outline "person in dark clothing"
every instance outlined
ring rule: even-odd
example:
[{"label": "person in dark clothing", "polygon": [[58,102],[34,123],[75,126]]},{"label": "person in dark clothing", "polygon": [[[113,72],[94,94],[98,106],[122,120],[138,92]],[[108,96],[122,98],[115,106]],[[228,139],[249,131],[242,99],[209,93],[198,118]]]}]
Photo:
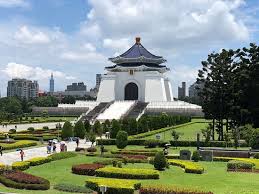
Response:
[{"label": "person in dark clothing", "polygon": [[79,138],[77,138],[76,140],[77,148],[79,145]]},{"label": "person in dark clothing", "polygon": [[2,157],[3,153],[3,148],[0,144],[0,154]]},{"label": "person in dark clothing", "polygon": [[56,143],[53,143],[53,153],[56,153]]},{"label": "person in dark clothing", "polygon": [[102,144],[100,149],[101,153],[101,156],[103,156],[104,150],[104,146]]},{"label": "person in dark clothing", "polygon": [[23,150],[21,149],[20,150],[20,154],[21,160],[22,162],[24,158],[24,154],[25,155]]}]

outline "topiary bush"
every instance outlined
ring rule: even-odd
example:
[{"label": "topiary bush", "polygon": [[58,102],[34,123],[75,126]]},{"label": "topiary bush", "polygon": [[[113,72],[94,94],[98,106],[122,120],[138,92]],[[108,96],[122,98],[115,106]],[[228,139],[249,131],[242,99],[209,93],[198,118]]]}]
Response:
[{"label": "topiary bush", "polygon": [[88,150],[86,151],[91,152],[96,152],[98,150],[94,147],[90,147],[86,149]]},{"label": "topiary bush", "polygon": [[128,133],[125,131],[120,130],[117,134],[116,139],[116,144],[117,148],[122,149],[123,149],[127,146],[128,142]]},{"label": "topiary bush", "polygon": [[85,127],[82,121],[79,121],[75,124],[74,129],[74,136],[76,137],[80,137],[78,138],[84,139],[85,135],[86,132]]},{"label": "topiary bush", "polygon": [[198,151],[193,151],[192,158],[193,161],[198,162],[200,159],[200,155]]},{"label": "topiary bush", "polygon": [[29,127],[27,130],[31,132],[34,132],[35,130],[33,127]]},{"label": "topiary bush", "polygon": [[259,159],[259,153],[256,153],[254,156],[255,159]]},{"label": "topiary bush", "polygon": [[164,154],[162,153],[164,152],[157,152],[154,158],[154,168],[158,170],[164,170],[166,168],[167,164],[167,160]]},{"label": "topiary bush", "polygon": [[61,135],[62,139],[69,138],[67,137],[72,137],[73,135],[73,129],[71,123],[68,121],[67,120],[64,124],[63,129],[62,127]]}]

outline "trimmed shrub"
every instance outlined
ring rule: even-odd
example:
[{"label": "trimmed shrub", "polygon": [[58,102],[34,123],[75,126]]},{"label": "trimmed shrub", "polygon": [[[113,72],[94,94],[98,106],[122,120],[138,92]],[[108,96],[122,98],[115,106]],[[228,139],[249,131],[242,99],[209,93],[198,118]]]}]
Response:
[{"label": "trimmed shrub", "polygon": [[84,148],[80,147],[76,147],[75,150],[75,152],[85,152],[87,150]]},{"label": "trimmed shrub", "polygon": [[112,154],[116,154],[129,155],[140,155],[151,156],[155,156],[155,155],[157,152],[158,151],[154,152],[143,152],[139,151],[135,150],[137,151],[125,150],[119,150],[117,151],[111,151]]},{"label": "trimmed shrub", "polygon": [[31,132],[34,132],[35,130],[33,127],[29,127],[27,130]]},{"label": "trimmed shrub", "polygon": [[85,138],[85,134],[86,132],[85,127],[82,121],[79,121],[75,124],[74,129],[74,136],[76,137],[80,137],[78,138],[84,139]]},{"label": "trimmed shrub", "polygon": [[113,178],[132,179],[159,179],[159,175],[158,171],[150,169],[143,169],[125,168],[108,167],[104,167],[106,168],[103,168],[96,170],[96,176],[101,177]]},{"label": "trimmed shrub", "polygon": [[117,134],[116,137],[116,144],[117,148],[122,149],[123,149],[127,146],[128,142],[128,133],[125,131],[120,130]]},{"label": "trimmed shrub", "polygon": [[239,158],[223,157],[214,157],[213,159],[214,161],[227,162],[231,160],[237,160],[239,161],[252,163],[254,164],[256,169],[259,169],[259,161],[258,159],[246,158]]},{"label": "trimmed shrub", "polygon": [[144,147],[150,148],[154,148],[158,146],[160,141],[159,140],[155,140],[151,139],[150,140],[146,140],[144,144],[146,146]]},{"label": "trimmed shrub", "polygon": [[145,186],[140,189],[140,194],[214,194],[211,192],[206,192],[193,190],[180,188],[172,187],[166,187],[160,186],[162,187]]},{"label": "trimmed shrub", "polygon": [[62,139],[69,138],[67,137],[72,137],[73,135],[73,129],[71,123],[68,121],[66,121],[63,126],[61,133],[61,134]]},{"label": "trimmed shrub", "polygon": [[179,160],[169,159],[168,161],[170,165],[178,166],[185,169],[185,173],[191,173],[200,174],[204,173],[204,168],[200,165],[197,163],[196,163],[189,161],[183,160]]},{"label": "trimmed shrub", "polygon": [[33,158],[25,161],[28,162],[30,163],[30,166],[35,166],[50,162],[51,162],[51,158],[49,157],[37,157]]},{"label": "trimmed shrub", "polygon": [[86,180],[86,187],[88,187],[96,191],[99,191],[99,186],[102,185],[106,185],[107,187],[107,192],[104,194],[133,194],[134,192],[134,190],[136,190],[140,189],[141,185],[141,183],[137,181],[133,180],[123,180],[123,181],[120,179],[113,179],[103,178],[105,179],[99,178],[91,178]]},{"label": "trimmed shrub", "polygon": [[101,164],[78,164],[80,165],[76,165],[72,166],[72,172],[75,174],[86,175],[91,176],[95,176],[96,172],[95,172],[97,169],[105,167],[105,165]]},{"label": "trimmed shrub", "polygon": [[30,162],[24,161],[17,161],[19,162],[14,162],[12,165],[12,169],[15,170],[19,170],[23,171],[29,168],[30,166]]},{"label": "trimmed shrub", "polygon": [[59,152],[61,153],[56,153],[49,156],[47,157],[49,158],[53,161],[58,160],[69,158],[77,156],[77,154],[73,152]]},{"label": "trimmed shrub", "polygon": [[257,153],[253,156],[255,159],[259,159],[259,153]]},{"label": "trimmed shrub", "polygon": [[94,147],[90,147],[86,149],[88,150],[86,151],[91,152],[96,152],[98,150]]},{"label": "trimmed shrub", "polygon": [[154,168],[158,170],[164,170],[167,164],[167,160],[164,154],[162,153],[164,152],[157,152],[154,158]]},{"label": "trimmed shrub", "polygon": [[8,187],[19,189],[38,190],[47,190],[50,188],[50,184],[48,180],[20,171],[13,171],[7,170],[9,171],[5,171],[1,172],[0,178],[0,182],[4,185]]},{"label": "trimmed shrub", "polygon": [[192,158],[193,161],[198,162],[200,159],[200,155],[198,151],[193,151]]},{"label": "trimmed shrub", "polygon": [[16,133],[16,129],[11,129],[10,128],[9,133],[13,134]]},{"label": "trimmed shrub", "polygon": [[53,189],[54,188],[56,190],[66,192],[77,193],[92,194],[93,194],[93,191],[91,189],[81,186],[74,185],[70,184],[61,183],[61,184],[54,185]]},{"label": "trimmed shrub", "polygon": [[252,170],[255,166],[255,164],[254,163],[241,161],[235,160],[231,160],[233,161],[229,161],[227,164],[227,168],[228,170],[231,169],[229,170],[242,169],[247,169]]}]

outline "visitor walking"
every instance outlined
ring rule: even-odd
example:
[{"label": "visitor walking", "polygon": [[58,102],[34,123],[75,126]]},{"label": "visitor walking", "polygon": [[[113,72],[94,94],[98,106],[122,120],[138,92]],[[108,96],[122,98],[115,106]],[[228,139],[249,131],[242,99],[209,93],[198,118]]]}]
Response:
[{"label": "visitor walking", "polygon": [[0,144],[0,154],[2,157],[3,153],[3,148]]},{"label": "visitor walking", "polygon": [[104,146],[102,144],[100,149],[101,153],[101,156],[103,156],[104,150]]},{"label": "visitor walking", "polygon": [[78,148],[79,145],[79,138],[76,138],[76,142]]},{"label": "visitor walking", "polygon": [[20,151],[20,157],[22,162],[24,160],[24,156],[25,154],[23,150],[21,148]]},{"label": "visitor walking", "polygon": [[53,153],[56,153],[56,143],[54,141],[53,146]]}]

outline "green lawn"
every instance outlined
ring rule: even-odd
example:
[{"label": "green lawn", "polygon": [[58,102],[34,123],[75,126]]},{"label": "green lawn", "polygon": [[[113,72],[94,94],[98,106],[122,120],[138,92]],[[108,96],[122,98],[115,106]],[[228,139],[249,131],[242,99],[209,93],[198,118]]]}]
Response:
[{"label": "green lawn", "polygon": [[[205,129],[208,125],[208,123],[206,122],[202,122],[198,123],[194,123],[190,125],[189,125],[174,129],[176,131],[181,133],[182,134],[179,139],[180,140],[196,140],[197,133],[201,133],[201,129]],[[161,138],[161,140],[169,141],[172,140],[172,134],[171,136],[172,130],[168,130],[168,131],[161,133],[160,132]],[[156,138],[156,137],[154,134],[153,136],[145,137],[145,139]],[[203,138],[202,136],[201,134],[201,138]]]},{"label": "green lawn", "polygon": [[[241,173],[226,173],[226,163],[220,162],[200,162],[205,167],[206,171],[203,175],[195,174],[189,174],[185,173],[181,168],[172,166],[171,165],[170,169],[162,172],[160,172],[160,180],[141,180],[143,185],[167,185],[181,187],[185,187],[202,190],[211,191],[215,194],[258,194],[259,188],[259,174]],[[87,176],[75,175],[71,173],[71,166],[74,164],[86,163],[90,163],[101,158],[93,157],[87,157],[83,155],[80,155],[76,157],[53,162],[30,168],[27,172],[46,178],[50,181],[52,186],[57,183],[68,183],[83,186],[85,181],[88,177]],[[0,191],[6,192],[10,192],[34,194],[36,191],[31,191],[10,189],[0,185]],[[144,168],[151,169],[154,167],[149,164],[129,164],[126,166],[122,166],[125,168]],[[37,191],[37,194],[59,194],[65,192],[59,192],[55,190],[51,189],[47,191]]]}]

